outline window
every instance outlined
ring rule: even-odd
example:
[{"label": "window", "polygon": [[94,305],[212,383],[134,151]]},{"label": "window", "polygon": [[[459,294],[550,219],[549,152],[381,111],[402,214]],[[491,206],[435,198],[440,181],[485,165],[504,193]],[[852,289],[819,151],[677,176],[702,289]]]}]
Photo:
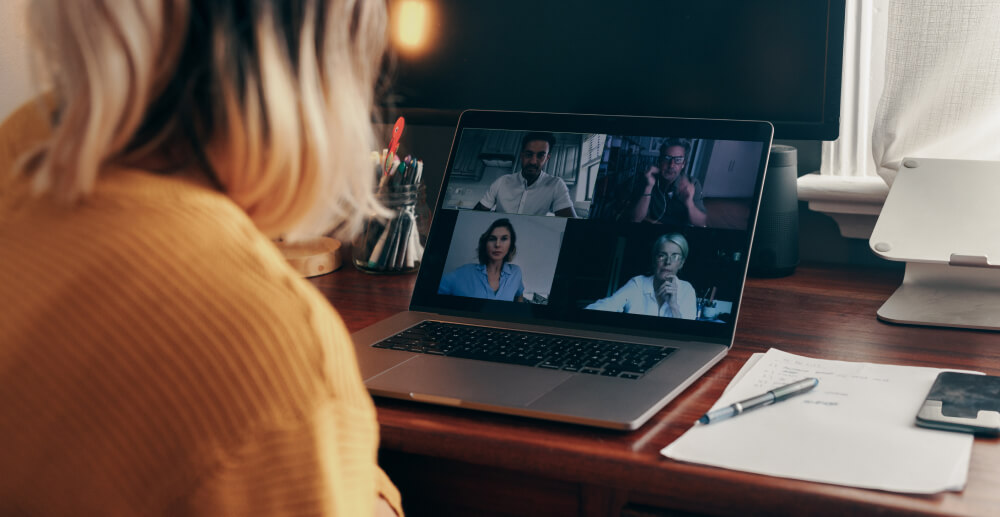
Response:
[{"label": "window", "polygon": [[980,0],[848,0],[845,28],[844,84],[842,96],[841,137],[837,142],[824,143],[821,173],[799,178],[800,199],[807,200],[812,209],[828,213],[839,222],[844,236],[867,238],[903,157],[922,157],[985,160],[1000,160],[1000,80],[1000,3]]},{"label": "window", "polygon": [[848,0],[845,24],[840,136],[835,142],[822,142],[822,159],[820,173],[803,176],[798,182],[799,198],[809,202],[810,209],[825,213],[836,220],[843,236],[868,239],[888,191],[888,185],[876,173],[876,167],[871,151],[871,136],[876,108],[883,84],[888,0]]}]

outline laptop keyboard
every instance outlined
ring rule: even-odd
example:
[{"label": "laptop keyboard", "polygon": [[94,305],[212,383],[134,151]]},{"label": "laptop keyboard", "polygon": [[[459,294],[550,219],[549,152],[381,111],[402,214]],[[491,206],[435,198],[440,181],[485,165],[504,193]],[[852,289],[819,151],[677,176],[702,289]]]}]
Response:
[{"label": "laptop keyboard", "polygon": [[373,345],[377,347],[414,352],[513,364],[630,379],[638,379],[677,349],[659,346],[581,338],[432,321],[425,321]]}]

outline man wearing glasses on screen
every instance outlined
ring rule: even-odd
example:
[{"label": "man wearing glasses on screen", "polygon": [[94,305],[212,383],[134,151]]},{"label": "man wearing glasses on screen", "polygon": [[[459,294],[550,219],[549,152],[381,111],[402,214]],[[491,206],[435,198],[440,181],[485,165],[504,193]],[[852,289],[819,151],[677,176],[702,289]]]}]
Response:
[{"label": "man wearing glasses on screen", "polygon": [[661,146],[656,164],[652,165],[638,181],[640,186],[633,203],[632,218],[633,222],[669,223],[698,226],[706,226],[707,218],[703,202],[701,185],[695,180],[690,179],[684,172],[690,148],[689,142],[678,139],[665,139]]}]

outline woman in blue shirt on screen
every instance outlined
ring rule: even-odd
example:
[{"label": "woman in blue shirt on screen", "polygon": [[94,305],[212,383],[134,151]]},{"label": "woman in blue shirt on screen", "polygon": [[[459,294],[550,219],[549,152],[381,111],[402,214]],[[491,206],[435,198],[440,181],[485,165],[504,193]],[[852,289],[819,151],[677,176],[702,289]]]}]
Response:
[{"label": "woman in blue shirt on screen", "polygon": [[438,293],[441,294],[509,301],[523,301],[523,293],[524,289],[520,267],[510,263],[516,252],[516,234],[509,219],[502,218],[494,221],[486,231],[480,236],[478,244],[479,264],[466,264],[444,275],[439,285]]}]

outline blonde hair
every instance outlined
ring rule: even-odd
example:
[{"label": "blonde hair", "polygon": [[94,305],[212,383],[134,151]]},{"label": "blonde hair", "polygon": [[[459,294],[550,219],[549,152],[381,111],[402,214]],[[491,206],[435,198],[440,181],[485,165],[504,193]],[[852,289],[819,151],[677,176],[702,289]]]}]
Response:
[{"label": "blonde hair", "polygon": [[246,0],[234,2],[191,0],[34,0],[28,18],[40,52],[43,76],[52,80],[56,106],[53,136],[25,163],[33,175],[36,189],[70,202],[91,193],[99,174],[109,165],[139,163],[146,157],[168,157],[175,167],[197,167],[249,215],[264,234],[292,239],[323,234],[337,224],[338,236],[355,236],[367,215],[383,211],[375,198],[370,150],[374,148],[372,121],[374,90],[386,44],[386,12],[382,0]]}]

